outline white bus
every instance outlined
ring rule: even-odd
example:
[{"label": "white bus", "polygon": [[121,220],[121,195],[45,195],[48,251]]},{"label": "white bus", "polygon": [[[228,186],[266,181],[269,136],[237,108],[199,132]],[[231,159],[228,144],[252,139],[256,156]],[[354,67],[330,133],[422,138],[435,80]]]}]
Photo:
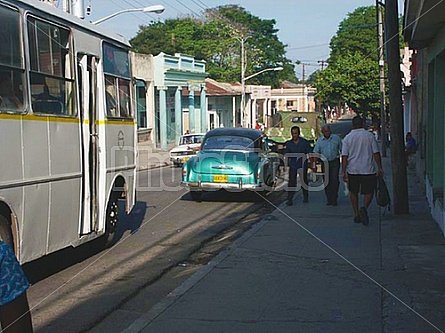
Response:
[{"label": "white bus", "polygon": [[118,199],[125,199],[127,213],[133,207],[135,199],[136,165],[136,123],[134,119],[134,88],[130,70],[129,43],[123,38],[36,0],[0,0],[0,238],[12,246],[20,262],[25,263],[66,247],[76,246],[101,236],[109,245],[114,238],[119,215]]}]

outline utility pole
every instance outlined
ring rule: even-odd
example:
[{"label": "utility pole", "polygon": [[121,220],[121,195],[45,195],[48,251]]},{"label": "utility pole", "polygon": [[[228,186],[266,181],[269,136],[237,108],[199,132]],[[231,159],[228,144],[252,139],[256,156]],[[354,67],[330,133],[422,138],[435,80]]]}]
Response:
[{"label": "utility pole", "polygon": [[321,70],[324,70],[325,64],[327,64],[327,61],[325,60],[318,60],[317,62],[321,64]]},{"label": "utility pole", "polygon": [[[321,115],[322,109],[322,102],[321,97],[319,97],[317,99],[318,107],[318,111]],[[325,60],[318,60],[317,63],[321,64],[321,69],[323,72],[325,65],[326,63],[327,65],[327,61]],[[326,123],[326,116],[323,111],[323,118]]]},{"label": "utility pole", "polygon": [[307,64],[303,63],[302,64],[302,82],[304,88],[305,85],[305,65]]},{"label": "utility pole", "polygon": [[382,157],[387,157],[387,148],[386,125],[386,112],[385,89],[385,79],[384,56],[383,49],[384,45],[383,32],[383,25],[382,12],[379,0],[376,0],[376,10],[378,26],[378,55],[379,71],[380,93],[380,116],[381,120],[380,125],[380,134],[382,149]]},{"label": "utility pole", "polygon": [[385,28],[387,44],[387,53],[388,73],[389,91],[391,130],[391,152],[393,184],[393,192],[394,214],[409,214],[406,160],[404,146],[403,112],[402,101],[402,91],[400,63],[399,26],[398,17],[397,0],[386,0],[385,5]]},{"label": "utility pole", "polygon": [[245,42],[246,38],[243,34],[240,38],[241,48],[241,84],[242,88],[241,101],[240,109],[241,119],[241,123],[243,127],[247,127],[247,121],[245,111],[245,73],[246,67],[245,46]]}]

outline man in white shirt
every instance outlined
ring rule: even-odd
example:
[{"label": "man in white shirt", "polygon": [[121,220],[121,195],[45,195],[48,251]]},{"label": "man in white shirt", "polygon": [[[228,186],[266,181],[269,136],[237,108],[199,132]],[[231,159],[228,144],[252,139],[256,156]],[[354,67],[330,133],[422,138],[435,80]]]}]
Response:
[{"label": "man in white shirt", "polygon": [[[383,176],[383,171],[379,149],[375,138],[373,134],[363,128],[363,119],[359,116],[355,116],[352,121],[353,130],[343,139],[342,156],[342,176],[344,181],[348,183],[351,204],[355,215],[354,222],[368,225],[369,221],[367,209],[373,198],[376,181],[376,173]],[[359,193],[364,194],[363,205],[359,210]],[[377,165],[377,171],[374,161]]]}]

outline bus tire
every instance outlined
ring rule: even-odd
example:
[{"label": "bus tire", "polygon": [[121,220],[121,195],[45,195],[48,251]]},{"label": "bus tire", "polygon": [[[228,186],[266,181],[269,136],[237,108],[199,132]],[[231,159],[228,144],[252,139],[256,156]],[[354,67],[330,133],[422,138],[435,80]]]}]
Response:
[{"label": "bus tire", "polygon": [[116,233],[118,225],[120,215],[119,210],[118,200],[120,196],[120,194],[116,192],[113,192],[110,197],[107,207],[106,215],[105,238],[105,247],[109,247],[113,245],[116,241]]},{"label": "bus tire", "polygon": [[10,224],[7,218],[6,218],[2,215],[0,215],[0,240],[9,245],[14,249],[14,245]]}]

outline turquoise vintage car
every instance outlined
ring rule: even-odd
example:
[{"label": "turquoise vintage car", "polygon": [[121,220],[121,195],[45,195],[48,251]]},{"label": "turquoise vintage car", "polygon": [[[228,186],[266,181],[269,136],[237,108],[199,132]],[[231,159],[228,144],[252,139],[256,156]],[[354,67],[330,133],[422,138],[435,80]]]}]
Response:
[{"label": "turquoise vintage car", "polygon": [[199,201],[203,192],[212,190],[223,189],[236,191],[251,190],[264,192],[272,190],[276,184],[280,165],[281,155],[273,151],[274,143],[268,140],[261,131],[255,129],[237,128],[218,128],[210,131],[205,135],[199,152],[184,164],[182,170],[182,185],[189,188],[192,198]]}]

